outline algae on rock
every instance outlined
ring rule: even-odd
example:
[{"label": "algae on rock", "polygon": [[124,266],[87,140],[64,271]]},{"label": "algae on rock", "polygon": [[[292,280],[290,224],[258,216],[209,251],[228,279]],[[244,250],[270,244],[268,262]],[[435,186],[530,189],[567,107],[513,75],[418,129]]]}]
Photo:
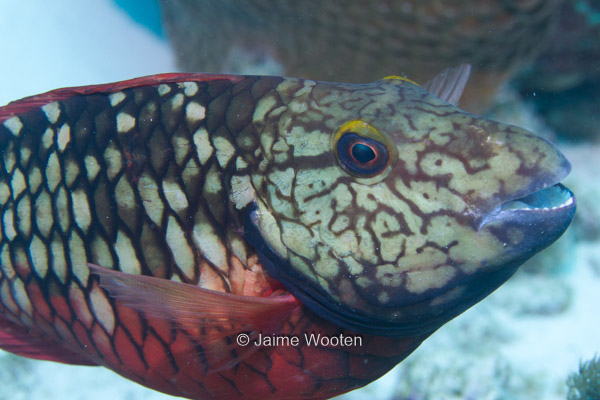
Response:
[{"label": "algae on rock", "polygon": [[579,372],[571,374],[567,380],[568,391],[567,400],[595,400],[600,399],[600,359],[596,356],[588,361],[581,363],[579,367]]}]

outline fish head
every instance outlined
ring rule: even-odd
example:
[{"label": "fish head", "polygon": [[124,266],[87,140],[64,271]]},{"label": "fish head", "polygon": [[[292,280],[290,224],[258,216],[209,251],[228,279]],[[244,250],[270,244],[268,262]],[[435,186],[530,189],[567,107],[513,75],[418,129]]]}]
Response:
[{"label": "fish head", "polygon": [[567,228],[576,210],[573,194],[558,182],[571,170],[568,162],[553,144],[523,129],[477,117],[443,101],[406,79],[388,79],[369,84],[304,83],[303,89],[296,85],[285,110],[277,114],[276,132],[262,132],[271,137],[262,167],[253,177],[259,199],[250,215],[245,237],[257,250],[269,273],[289,288],[309,309],[339,325],[358,332],[391,336],[430,333],[492,292],[514,273],[520,264],[556,240]]}]

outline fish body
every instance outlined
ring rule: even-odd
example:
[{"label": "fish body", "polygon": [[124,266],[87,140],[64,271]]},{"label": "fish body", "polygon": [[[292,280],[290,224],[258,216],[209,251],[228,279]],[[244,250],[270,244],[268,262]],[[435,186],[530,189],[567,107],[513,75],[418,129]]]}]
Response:
[{"label": "fish body", "polygon": [[314,0],[265,1],[261,0],[162,0],[161,5],[164,24],[176,53],[179,66],[183,71],[193,71],[247,73],[270,68],[269,73],[323,80],[335,79],[346,82],[366,82],[378,79],[392,70],[403,73],[417,82],[423,82],[448,66],[469,62],[474,68],[472,80],[461,103],[462,107],[471,112],[483,111],[500,85],[529,63],[550,44],[564,0],[486,0],[416,0],[394,1],[390,0],[325,2]]},{"label": "fish body", "polygon": [[528,258],[557,239],[567,227],[576,209],[572,194],[558,182],[569,172],[569,164],[553,145],[524,130],[475,117],[454,107],[465,81],[465,68],[424,85],[431,93],[406,78],[389,77],[370,84],[345,84],[276,77],[193,74],[165,74],[110,84],[62,89],[20,100],[0,108],[0,347],[23,356],[76,364],[103,365],[132,380],[165,393],[195,399],[222,398],[318,399],[331,397],[372,382],[410,354],[429,334],[497,288]]}]

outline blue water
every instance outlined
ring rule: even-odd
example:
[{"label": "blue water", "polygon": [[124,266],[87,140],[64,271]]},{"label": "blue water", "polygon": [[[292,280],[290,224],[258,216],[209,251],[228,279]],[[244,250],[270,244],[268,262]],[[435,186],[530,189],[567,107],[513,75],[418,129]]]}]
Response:
[{"label": "blue water", "polygon": [[117,5],[126,12],[137,22],[145,26],[157,35],[164,38],[164,33],[161,19],[160,8],[158,0],[146,0],[142,1],[136,0],[114,0]]}]

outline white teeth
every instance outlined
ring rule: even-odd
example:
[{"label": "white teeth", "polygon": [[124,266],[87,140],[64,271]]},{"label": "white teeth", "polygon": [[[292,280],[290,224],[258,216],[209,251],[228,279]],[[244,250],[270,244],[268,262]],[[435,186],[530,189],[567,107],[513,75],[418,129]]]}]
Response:
[{"label": "white teeth", "polygon": [[[575,203],[573,197],[569,190],[559,185],[556,185],[530,194],[522,198],[509,201],[501,205],[501,211],[522,210],[528,210],[546,212],[553,211],[570,206]],[[547,203],[553,203],[558,205],[551,206]]]},{"label": "white teeth", "polygon": [[570,197],[563,203],[557,206],[552,207],[551,210],[554,210],[566,207],[571,205],[575,202],[574,201],[572,196],[568,196]]},{"label": "white teeth", "polygon": [[554,185],[514,200],[510,200],[498,206],[484,217],[481,221],[478,229],[480,230],[489,223],[500,220],[519,220],[535,216],[534,218],[551,218],[560,210],[567,209],[575,204],[574,196],[568,189],[561,185]]}]

